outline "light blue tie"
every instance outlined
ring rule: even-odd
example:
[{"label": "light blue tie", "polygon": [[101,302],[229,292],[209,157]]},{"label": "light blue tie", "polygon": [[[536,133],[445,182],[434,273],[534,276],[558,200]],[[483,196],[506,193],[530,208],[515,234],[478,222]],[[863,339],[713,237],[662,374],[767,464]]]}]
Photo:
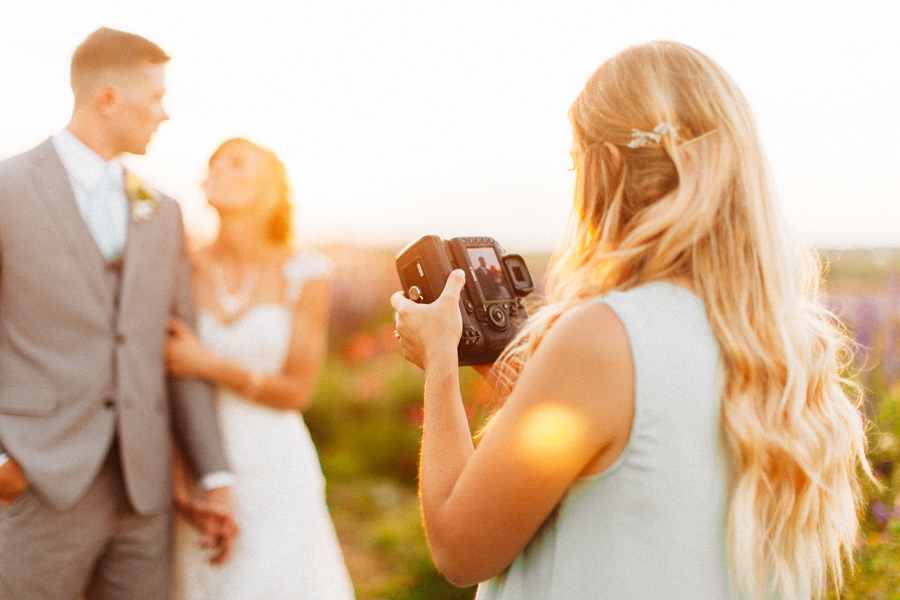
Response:
[{"label": "light blue tie", "polygon": [[120,231],[115,225],[113,218],[112,203],[114,199],[114,187],[113,180],[107,168],[105,168],[97,182],[89,194],[89,201],[85,216],[88,227],[98,247],[106,260],[111,261],[118,257],[123,248],[124,244]]}]

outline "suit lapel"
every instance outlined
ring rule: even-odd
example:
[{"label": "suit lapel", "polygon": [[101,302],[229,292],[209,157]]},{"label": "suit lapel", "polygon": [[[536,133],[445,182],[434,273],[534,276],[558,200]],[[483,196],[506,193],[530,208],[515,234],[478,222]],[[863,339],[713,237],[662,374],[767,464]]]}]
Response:
[{"label": "suit lapel", "polygon": [[33,156],[34,169],[31,175],[38,197],[58,229],[62,232],[62,238],[69,247],[77,268],[81,269],[100,303],[111,316],[114,309],[114,293],[105,282],[104,273],[107,263],[96,244],[78,208],[71,185],[64,167],[49,139],[35,149]]},{"label": "suit lapel", "polygon": [[[124,270],[121,291],[121,307],[127,306],[131,295],[136,284],[136,279],[141,273],[143,269],[143,264],[153,248],[151,241],[152,234],[155,224],[153,215],[144,219],[135,219],[129,213],[128,233],[125,246],[122,255],[124,262]],[[133,200],[129,198],[129,211]]]}]

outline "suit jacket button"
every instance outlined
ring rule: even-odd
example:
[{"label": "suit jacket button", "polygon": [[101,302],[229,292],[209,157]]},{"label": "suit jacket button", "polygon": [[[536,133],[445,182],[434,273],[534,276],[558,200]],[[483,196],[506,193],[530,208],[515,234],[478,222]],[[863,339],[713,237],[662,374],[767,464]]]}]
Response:
[{"label": "suit jacket button", "polygon": [[104,402],[104,407],[108,409],[111,409],[115,407],[115,403],[113,399],[109,398],[107,398]]},{"label": "suit jacket button", "polygon": [[125,341],[125,335],[121,333],[117,333],[115,337],[115,339],[116,343],[122,345]]}]

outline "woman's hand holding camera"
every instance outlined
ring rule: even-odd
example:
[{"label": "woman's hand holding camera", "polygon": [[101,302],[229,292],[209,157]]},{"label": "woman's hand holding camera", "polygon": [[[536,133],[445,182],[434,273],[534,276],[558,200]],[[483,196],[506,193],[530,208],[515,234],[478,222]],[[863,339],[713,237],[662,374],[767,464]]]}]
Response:
[{"label": "woman's hand holding camera", "polygon": [[462,332],[462,321],[459,306],[460,293],[465,284],[465,273],[458,269],[450,273],[441,296],[431,304],[418,304],[406,298],[401,291],[396,293],[391,297],[391,304],[395,311],[395,326],[403,355],[407,360],[424,369],[429,361],[446,356],[451,357],[455,366],[457,359],[457,348]]},{"label": "woman's hand holding camera", "polygon": [[[441,296],[432,304],[418,304],[407,299],[402,292],[395,293],[390,300],[395,312],[395,333],[399,341],[404,358],[424,369],[430,352],[447,352],[455,357],[462,330],[462,322],[459,309],[459,295],[465,283],[465,276],[462,270],[457,269],[450,273]],[[515,357],[505,361],[492,364],[472,366],[488,381],[502,400],[509,396],[523,367],[523,362]]]}]

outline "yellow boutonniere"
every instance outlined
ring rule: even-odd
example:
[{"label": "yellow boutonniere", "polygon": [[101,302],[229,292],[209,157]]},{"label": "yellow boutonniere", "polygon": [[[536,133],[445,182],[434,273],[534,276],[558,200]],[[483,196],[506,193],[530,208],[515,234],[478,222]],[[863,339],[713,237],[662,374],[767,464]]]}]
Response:
[{"label": "yellow boutonniere", "polygon": [[131,204],[131,216],[133,221],[137,222],[150,219],[154,215],[158,208],[158,201],[151,189],[147,187],[143,180],[135,174],[128,172],[126,176],[125,188]]}]

